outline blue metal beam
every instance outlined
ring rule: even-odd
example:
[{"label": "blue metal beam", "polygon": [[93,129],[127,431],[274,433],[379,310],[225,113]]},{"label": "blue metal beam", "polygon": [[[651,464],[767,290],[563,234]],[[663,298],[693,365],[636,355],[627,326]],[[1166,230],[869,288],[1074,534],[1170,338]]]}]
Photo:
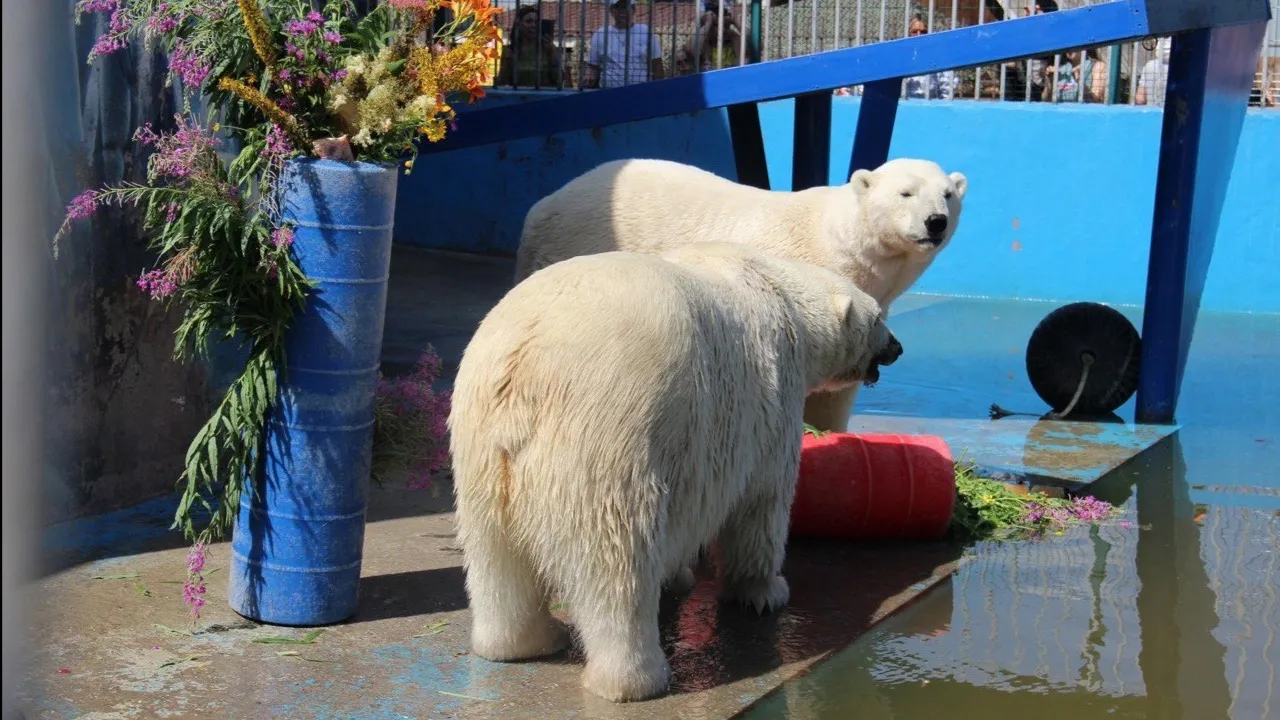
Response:
[{"label": "blue metal beam", "polygon": [[898,105],[902,90],[902,82],[900,77],[868,84],[864,86],[855,133],[855,137],[847,177],[860,169],[872,170],[887,162]]},{"label": "blue metal beam", "polygon": [[794,141],[792,157],[792,191],[798,191],[828,184],[830,173],[830,156],[832,95],[829,91],[802,95],[796,98],[794,109]]},{"label": "blue metal beam", "polygon": [[767,190],[771,188],[768,174],[762,129],[757,105],[753,103],[728,106],[727,112],[738,183]]},{"label": "blue metal beam", "polygon": [[1142,337],[1143,341],[1136,419],[1143,423],[1172,423],[1223,205],[1266,24],[1262,22],[1200,30],[1176,36],[1172,45],[1156,185],[1155,202]]},{"label": "blue metal beam", "polygon": [[[693,111],[773,100],[941,70],[999,62],[1010,59],[1141,38],[1158,28],[1163,32],[1201,28],[1219,24],[1269,18],[1268,0],[1118,0],[1107,3],[924,35],[622,87],[569,94],[521,104],[466,110],[457,129],[439,143],[422,143],[421,152],[434,152],[669,116]],[[1155,26],[1148,21],[1148,14],[1159,20]]]}]

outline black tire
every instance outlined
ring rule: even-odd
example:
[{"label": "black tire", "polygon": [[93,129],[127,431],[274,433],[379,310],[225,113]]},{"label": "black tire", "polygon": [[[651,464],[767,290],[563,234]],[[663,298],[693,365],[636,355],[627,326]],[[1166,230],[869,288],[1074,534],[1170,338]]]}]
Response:
[{"label": "black tire", "polygon": [[1037,395],[1058,413],[1069,405],[1077,390],[1083,368],[1081,358],[1088,353],[1094,356],[1088,379],[1071,415],[1103,415],[1112,413],[1132,397],[1137,388],[1140,370],[1141,342],[1138,331],[1124,315],[1111,307],[1091,302],[1079,302],[1060,307],[1045,317],[1033,331],[1027,347],[1026,364],[1028,377]]}]

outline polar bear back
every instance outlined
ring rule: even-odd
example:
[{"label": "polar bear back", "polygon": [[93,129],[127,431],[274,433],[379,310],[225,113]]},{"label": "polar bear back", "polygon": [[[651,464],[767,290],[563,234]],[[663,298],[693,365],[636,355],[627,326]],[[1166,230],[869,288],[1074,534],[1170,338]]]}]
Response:
[{"label": "polar bear back", "polygon": [[634,253],[612,252],[574,258],[539,271],[511,290],[483,320],[459,364],[449,421],[459,515],[469,525],[499,522],[515,538],[525,538],[531,557],[548,558],[544,571],[554,577],[573,575],[572,567],[558,567],[554,543],[565,532],[591,527],[600,514],[626,517],[662,545],[660,574],[669,575],[684,565],[761,477],[784,483],[795,479],[808,374],[832,373],[832,368],[813,367],[806,350],[812,336],[839,339],[829,328],[803,328],[804,323],[837,323],[827,273],[819,284],[792,277],[800,297],[779,294],[779,285],[729,253],[710,259],[687,252],[675,261]]},{"label": "polar bear back", "polygon": [[697,242],[739,242],[777,254],[825,265],[821,257],[797,252],[788,241],[795,236],[819,234],[813,225],[822,215],[810,209],[826,188],[796,193],[767,191],[734,182],[692,166],[666,160],[640,159],[607,162],[580,176],[534,205],[526,216],[516,263],[516,282],[549,265],[575,256],[618,250],[657,254],[666,250]]}]

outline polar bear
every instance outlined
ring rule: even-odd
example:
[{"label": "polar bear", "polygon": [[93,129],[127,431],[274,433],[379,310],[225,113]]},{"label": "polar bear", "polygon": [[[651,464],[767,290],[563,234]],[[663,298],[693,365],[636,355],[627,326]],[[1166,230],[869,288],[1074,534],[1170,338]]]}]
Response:
[{"label": "polar bear", "polygon": [[[534,205],[525,218],[514,277],[517,283],[539,269],[574,256],[617,250],[653,253],[703,240],[742,242],[781,256],[820,265],[848,277],[880,304],[886,317],[890,304],[912,286],[950,241],[958,225],[968,180],[960,172],[945,173],[936,163],[918,159],[894,159],[873,170],[855,171],[846,185],[791,192],[768,191],[742,185],[689,165],[663,160],[641,159],[608,162],[582,175]],[[822,430],[846,431],[857,387],[834,393],[817,393],[805,403],[804,420]]]},{"label": "polar bear", "polygon": [[512,289],[486,316],[460,359],[448,421],[457,511],[456,519],[473,619],[472,650],[486,660],[511,661],[555,653],[568,643],[565,628],[549,614],[549,594],[559,592],[583,641],[586,657],[584,686],[613,702],[646,699],[664,691],[671,671],[659,642],[658,607],[662,580],[680,574],[701,549],[718,538],[727,592],[761,612],[787,603],[789,588],[780,574],[803,434],[801,411],[806,392],[874,381],[903,351],[881,318],[878,304],[845,278],[823,268],[767,255],[742,244],[705,243],[682,247],[661,256],[616,251],[575,258],[538,271]]}]

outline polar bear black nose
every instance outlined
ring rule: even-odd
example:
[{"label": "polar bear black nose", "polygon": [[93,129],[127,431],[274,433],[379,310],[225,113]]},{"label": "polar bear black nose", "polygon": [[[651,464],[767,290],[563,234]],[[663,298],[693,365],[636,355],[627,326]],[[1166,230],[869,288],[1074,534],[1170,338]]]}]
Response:
[{"label": "polar bear black nose", "polygon": [[874,359],[875,364],[885,366],[893,364],[903,353],[903,347],[898,339],[891,332],[889,342],[885,349]]},{"label": "polar bear black nose", "polygon": [[946,216],[941,214],[932,214],[927,217],[924,224],[927,231],[932,235],[939,235],[947,229],[948,220]]}]

